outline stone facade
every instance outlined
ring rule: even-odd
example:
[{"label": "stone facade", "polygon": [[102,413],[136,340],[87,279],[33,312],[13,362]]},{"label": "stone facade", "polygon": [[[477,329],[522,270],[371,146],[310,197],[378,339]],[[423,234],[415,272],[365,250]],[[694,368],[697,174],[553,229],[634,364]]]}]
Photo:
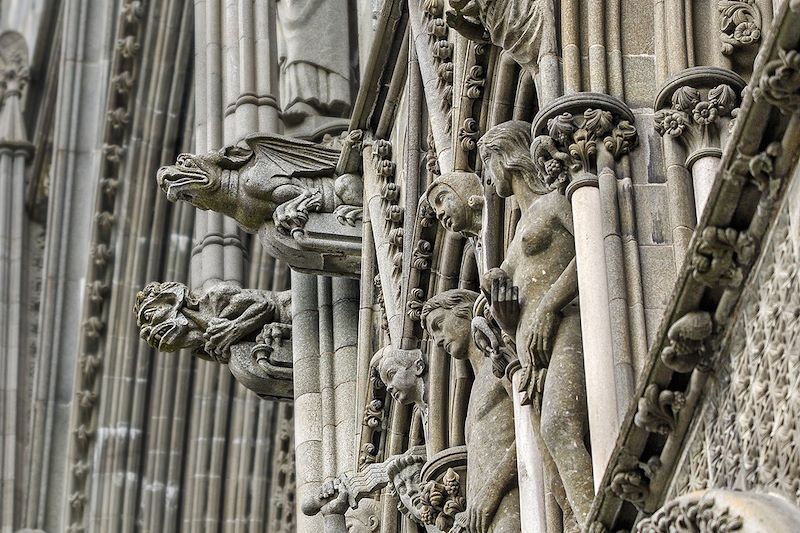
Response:
[{"label": "stone facade", "polygon": [[800,521],[797,357],[800,350],[800,3],[795,0],[608,1],[546,0],[164,0],[0,1],[0,531],[219,531],[428,533],[666,531],[794,531]]}]

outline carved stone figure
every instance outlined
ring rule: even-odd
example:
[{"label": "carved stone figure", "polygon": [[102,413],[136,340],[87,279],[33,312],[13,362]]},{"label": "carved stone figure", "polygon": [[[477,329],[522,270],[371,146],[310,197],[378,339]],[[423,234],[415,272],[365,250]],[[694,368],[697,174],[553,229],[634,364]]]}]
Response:
[{"label": "carved stone figure", "polygon": [[359,501],[357,508],[348,510],[345,515],[346,525],[348,533],[374,533],[380,530],[380,519],[382,511],[382,507],[378,501],[370,498],[365,498]]},{"label": "carved stone figure", "polygon": [[230,283],[219,283],[200,296],[192,293],[185,285],[175,282],[151,282],[137,294],[134,309],[141,338],[159,351],[168,352],[189,349],[195,356],[229,365],[234,377],[259,395],[283,397],[291,396],[291,291],[273,292],[251,289],[242,289]]},{"label": "carved stone figure", "polygon": [[516,62],[533,74],[538,72],[539,57],[553,53],[555,44],[555,22],[551,2],[546,0],[449,0],[450,9],[445,13],[447,24],[466,37],[477,42],[490,42],[506,50]]},{"label": "carved stone figure", "polygon": [[500,197],[515,196],[521,210],[521,218],[500,269],[487,273],[486,278],[490,314],[506,334],[515,337],[517,354],[524,371],[529,377],[539,373],[546,375],[541,395],[541,435],[558,469],[571,510],[580,525],[585,521],[593,498],[591,458],[584,443],[588,425],[579,310],[575,302],[578,288],[571,204],[558,190],[558,180],[547,182],[544,173],[537,172],[528,150],[531,141],[529,123],[510,121],[491,128],[479,142],[479,151],[484,164],[484,181],[492,183]]},{"label": "carved stone figure", "polygon": [[276,135],[255,134],[244,139],[244,145],[229,146],[203,155],[181,154],[177,159],[176,164],[160,168],[157,175],[158,184],[170,201],[185,200],[200,209],[215,211],[234,218],[245,231],[256,233],[262,225],[272,220],[280,231],[289,234],[304,226],[310,212],[334,213],[336,209],[352,221],[360,218],[363,193],[360,178],[348,174],[340,175],[338,187],[334,175],[340,152],[318,144]]},{"label": "carved stone figure", "polygon": [[444,227],[451,231],[458,232],[467,237],[477,237],[480,233],[482,222],[482,211],[484,202],[482,185],[478,176],[470,172],[451,172],[436,178],[429,186],[426,191],[426,198]]},{"label": "carved stone figure", "polygon": [[360,507],[359,503],[368,495],[389,485],[399,500],[398,509],[416,523],[422,525],[420,502],[420,472],[426,460],[426,451],[424,446],[415,446],[401,454],[393,456],[382,463],[371,464],[352,474],[345,473],[334,479],[324,483],[317,494],[309,497],[303,501],[301,507],[304,514],[311,516],[321,512],[324,515],[345,515],[347,508],[356,509]]},{"label": "carved stone figure", "polygon": [[283,120],[288,124],[295,124],[306,118],[315,116],[348,117],[351,106],[350,72],[351,68],[349,48],[342,43],[342,35],[347,36],[348,20],[348,3],[344,0],[279,0],[277,6],[283,47],[280,60],[281,72],[281,93],[283,108]]},{"label": "carved stone figure", "polygon": [[381,381],[385,384],[388,392],[397,402],[406,405],[413,404],[422,409],[423,413],[427,413],[427,387],[425,379],[427,375],[427,364],[420,349],[406,350],[395,348],[390,345],[382,349],[378,356],[377,366]]},{"label": "carved stone figure", "polygon": [[475,379],[470,396],[466,420],[466,436],[468,473],[467,486],[467,519],[470,532],[515,532],[520,530],[520,507],[517,480],[517,463],[512,399],[502,382],[493,376],[492,361],[484,356],[468,335],[473,315],[473,306],[479,294],[463,289],[453,289],[438,294],[426,302],[421,313],[423,324],[433,342],[442,347],[447,354],[456,359],[467,359],[472,367]]}]

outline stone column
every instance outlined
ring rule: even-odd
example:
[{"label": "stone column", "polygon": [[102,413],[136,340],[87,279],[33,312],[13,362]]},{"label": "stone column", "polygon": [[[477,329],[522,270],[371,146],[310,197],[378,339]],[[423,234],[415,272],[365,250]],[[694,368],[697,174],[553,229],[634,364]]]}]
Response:
[{"label": "stone column", "polygon": [[598,487],[615,443],[623,412],[632,393],[630,366],[616,361],[612,334],[612,319],[609,309],[609,289],[603,230],[603,219],[598,174],[603,168],[609,168],[636,145],[637,136],[632,113],[623,102],[613,97],[597,93],[577,93],[554,100],[536,115],[532,128],[534,139],[531,147],[532,155],[554,187],[561,189],[572,202],[575,245],[578,275],[580,309],[594,482]]},{"label": "stone column", "polygon": [[322,425],[321,414],[322,406],[320,388],[319,314],[316,276],[300,273],[293,270],[291,279],[292,293],[294,396],[294,416],[296,471],[296,515],[297,531],[323,531],[323,523],[321,515],[310,517],[303,514],[299,504],[308,498],[318,493],[322,479]]},{"label": "stone column", "polygon": [[[746,83],[742,78],[732,71],[720,68],[704,66],[691,68],[680,71],[663,85],[655,101],[655,130],[664,138],[671,222],[677,267],[682,261],[695,221],[699,219],[715,178],[730,124],[740,100],[739,96]],[[691,211],[692,201],[686,197],[689,189],[693,191],[694,214]],[[691,187],[685,182],[691,177]]]},{"label": "stone column", "polygon": [[0,354],[0,402],[4,414],[0,431],[0,529],[12,531],[15,521],[15,493],[21,491],[15,475],[23,455],[18,447],[17,420],[20,373],[20,357],[25,351],[21,343],[21,317],[26,311],[22,301],[23,275],[23,243],[25,218],[24,207],[25,171],[26,159],[32,154],[33,146],[28,142],[21,110],[22,93],[28,80],[27,47],[22,36],[15,32],[4,32],[0,37],[0,106]]}]

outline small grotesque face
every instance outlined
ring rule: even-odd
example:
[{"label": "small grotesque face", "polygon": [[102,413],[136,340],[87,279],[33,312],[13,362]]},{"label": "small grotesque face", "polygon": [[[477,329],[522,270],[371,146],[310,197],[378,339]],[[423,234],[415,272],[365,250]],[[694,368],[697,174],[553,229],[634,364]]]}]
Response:
[{"label": "small grotesque face", "polygon": [[420,511],[420,500],[421,500],[419,487],[420,483],[420,474],[422,463],[414,463],[404,468],[391,479],[392,486],[397,494],[400,501],[398,508],[402,511],[407,511],[412,520],[420,524],[424,523]]},{"label": "small grotesque face", "polygon": [[154,282],[147,285],[143,290],[138,293],[135,308],[141,338],[151,346],[162,352],[171,352],[186,348],[194,348],[203,345],[203,335],[199,328],[182,313],[188,294],[187,288],[181,284],[169,282],[159,283]]},{"label": "small grotesque face", "polygon": [[481,155],[484,165],[483,175],[484,181],[487,185],[494,185],[496,193],[501,197],[505,198],[513,195],[512,180],[507,169],[503,166],[502,158],[490,150],[485,149],[481,149]]},{"label": "small grotesque face", "polygon": [[470,321],[460,317],[450,310],[442,308],[436,308],[429,313],[425,320],[425,326],[433,342],[438,346],[442,347],[448,355],[457,359],[464,359],[468,357],[468,350],[470,342]]},{"label": "small grotesque face", "polygon": [[431,206],[435,212],[437,217],[445,228],[454,232],[460,232],[467,228],[469,222],[469,218],[465,203],[455,192],[450,186],[443,184],[434,184],[428,194],[428,199]]},{"label": "small grotesque face", "polygon": [[396,401],[405,405],[415,403],[421,404],[424,400],[423,383],[422,377],[425,370],[425,364],[420,350],[402,350],[389,347],[384,350],[379,367],[380,377],[386,386],[387,390]]}]

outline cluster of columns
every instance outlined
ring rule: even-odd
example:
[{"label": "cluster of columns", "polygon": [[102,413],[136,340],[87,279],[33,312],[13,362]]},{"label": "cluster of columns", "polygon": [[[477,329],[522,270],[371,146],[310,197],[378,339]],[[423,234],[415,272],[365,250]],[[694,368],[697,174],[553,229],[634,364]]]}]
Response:
[{"label": "cluster of columns", "polygon": [[20,490],[17,475],[22,457],[21,437],[18,433],[18,413],[23,411],[19,396],[22,365],[21,356],[25,351],[22,341],[22,317],[28,312],[22,296],[25,279],[23,268],[23,254],[25,206],[24,194],[26,161],[33,151],[33,146],[28,140],[23,121],[21,103],[28,76],[27,47],[22,36],[14,32],[4,32],[0,37],[0,94],[0,531],[11,531],[14,525],[15,492]]}]

